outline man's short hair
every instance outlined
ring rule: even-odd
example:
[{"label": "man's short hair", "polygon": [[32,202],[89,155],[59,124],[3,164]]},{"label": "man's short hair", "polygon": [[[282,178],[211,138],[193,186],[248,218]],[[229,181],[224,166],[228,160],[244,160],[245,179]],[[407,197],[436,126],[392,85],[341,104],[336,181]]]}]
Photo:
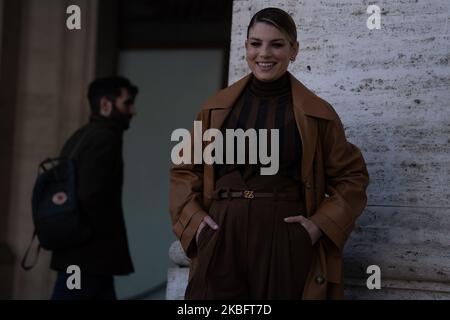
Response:
[{"label": "man's short hair", "polygon": [[88,98],[92,114],[99,114],[100,110],[100,101],[102,97],[111,97],[118,98],[121,94],[121,88],[126,88],[133,99],[134,99],[138,93],[138,87],[132,84],[127,78],[120,76],[110,76],[112,77],[107,77],[95,79],[89,86],[88,93]]}]

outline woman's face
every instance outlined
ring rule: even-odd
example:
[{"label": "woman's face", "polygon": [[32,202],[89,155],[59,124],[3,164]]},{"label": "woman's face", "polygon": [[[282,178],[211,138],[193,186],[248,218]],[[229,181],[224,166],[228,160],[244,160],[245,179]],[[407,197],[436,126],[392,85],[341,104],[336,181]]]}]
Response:
[{"label": "woman's face", "polygon": [[286,35],[275,27],[267,23],[257,22],[250,28],[248,38],[245,44],[246,48],[247,60],[249,67],[256,78],[261,81],[273,81],[281,77],[287,70],[290,60],[295,58],[298,52],[298,42],[291,45]]}]

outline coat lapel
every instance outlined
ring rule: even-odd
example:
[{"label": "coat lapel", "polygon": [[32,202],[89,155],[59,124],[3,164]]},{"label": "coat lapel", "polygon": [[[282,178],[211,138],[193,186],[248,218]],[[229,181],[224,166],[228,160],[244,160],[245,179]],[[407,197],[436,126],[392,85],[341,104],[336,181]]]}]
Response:
[{"label": "coat lapel", "polygon": [[291,79],[292,94],[294,109],[294,113],[300,135],[302,140],[303,148],[301,171],[302,172],[303,182],[309,182],[306,181],[312,167],[318,135],[318,124],[316,118],[331,120],[335,119],[335,115],[327,105],[325,101],[316,96],[299,81],[294,76],[290,75]]},{"label": "coat lapel", "polygon": [[314,158],[316,142],[318,133],[317,126],[317,122],[313,119],[307,117],[308,113],[305,109],[309,107],[306,105],[307,92],[303,86],[291,74],[291,80],[292,94],[294,114],[302,143],[302,157],[301,170],[303,183],[308,183],[307,178],[312,166]]},{"label": "coat lapel", "polygon": [[242,92],[245,87],[247,83],[251,78],[251,74],[248,75],[226,88],[221,90],[215,95],[205,102],[202,107],[203,110],[214,109],[224,109],[231,108],[236,100]]},{"label": "coat lapel", "polygon": [[[204,164],[204,197],[205,201],[204,203],[205,207],[209,208],[211,201],[211,195],[215,188],[215,179],[214,166],[210,164]],[[231,112],[232,108],[225,108],[223,109],[212,109],[205,111],[208,112],[209,124],[208,128],[220,129],[225,120],[230,112]]]},{"label": "coat lapel", "polygon": [[215,109],[209,110],[210,124],[209,128],[211,128],[220,129],[225,120],[230,112],[231,112],[232,108],[227,108],[225,109]]}]

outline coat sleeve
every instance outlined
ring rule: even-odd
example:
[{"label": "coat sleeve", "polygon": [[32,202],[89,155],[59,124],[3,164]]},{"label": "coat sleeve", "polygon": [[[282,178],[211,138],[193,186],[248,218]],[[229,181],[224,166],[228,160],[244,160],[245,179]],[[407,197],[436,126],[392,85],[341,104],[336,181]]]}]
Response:
[{"label": "coat sleeve", "polygon": [[316,211],[310,218],[325,234],[336,246],[341,252],[349,235],[353,229],[356,220],[365,208],[367,201],[366,191],[369,181],[369,177],[365,162],[361,152],[356,146],[347,141],[342,123],[336,113],[335,119],[326,122],[323,132],[320,134],[324,161],[325,183],[326,194],[328,195],[319,205]]},{"label": "coat sleeve", "polygon": [[[170,172],[170,182],[169,207],[173,231],[179,240],[186,254],[190,258],[195,258],[197,251],[195,237],[198,228],[203,219],[207,214],[202,206],[203,192],[203,165],[194,165],[192,160],[190,164],[172,165]],[[193,139],[191,139],[191,154],[193,157]],[[201,120],[201,113],[196,120]],[[191,138],[193,136],[191,130]]]}]

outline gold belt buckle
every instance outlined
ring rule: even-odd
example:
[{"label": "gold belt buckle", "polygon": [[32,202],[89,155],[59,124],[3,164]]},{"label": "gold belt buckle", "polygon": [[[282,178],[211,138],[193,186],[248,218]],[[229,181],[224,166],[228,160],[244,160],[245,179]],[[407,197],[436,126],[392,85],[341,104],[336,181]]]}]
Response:
[{"label": "gold belt buckle", "polygon": [[250,190],[245,190],[243,194],[244,196],[244,198],[251,199],[255,197],[254,195],[254,191]]}]

